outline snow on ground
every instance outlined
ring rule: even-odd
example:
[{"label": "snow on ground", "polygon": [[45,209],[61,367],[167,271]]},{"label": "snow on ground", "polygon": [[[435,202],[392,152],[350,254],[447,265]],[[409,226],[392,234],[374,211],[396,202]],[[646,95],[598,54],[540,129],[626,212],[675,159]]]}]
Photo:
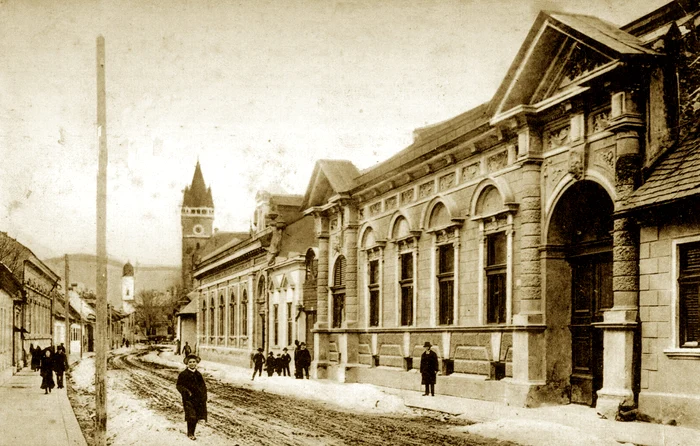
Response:
[{"label": "snow on ground", "polygon": [[[166,444],[170,446],[192,446],[192,442],[186,435],[186,425],[184,419],[180,423],[176,423],[148,408],[147,403],[136,396],[123,386],[123,384],[108,372],[107,381],[107,443],[115,446],[128,445],[160,446]],[[71,376],[74,382],[74,387],[90,392],[94,392],[94,357],[89,357],[81,360],[71,371]],[[219,436],[205,425],[200,423],[196,435],[205,444],[226,444],[226,439]]]},{"label": "snow on ground", "polygon": [[[294,378],[275,375],[269,378],[264,371],[261,377],[256,376],[255,381],[251,380],[252,373],[251,369],[208,361],[201,361],[198,368],[204,374],[208,374],[219,381],[253,389],[277,394],[293,396],[337,406],[343,409],[376,414],[399,413],[407,413],[411,411],[406,407],[402,398],[382,391],[375,386],[367,384],[351,384],[339,383],[328,380],[299,380]],[[165,351],[160,353],[152,352],[141,357],[142,360],[184,369],[183,356],[179,355],[174,355],[172,351]]]},{"label": "snow on ground", "polygon": [[523,445],[532,446],[622,446],[619,442],[613,440],[601,438],[582,430],[547,421],[533,420],[503,419],[500,420],[476,424],[469,426],[457,428],[457,430],[496,439],[516,442]]}]

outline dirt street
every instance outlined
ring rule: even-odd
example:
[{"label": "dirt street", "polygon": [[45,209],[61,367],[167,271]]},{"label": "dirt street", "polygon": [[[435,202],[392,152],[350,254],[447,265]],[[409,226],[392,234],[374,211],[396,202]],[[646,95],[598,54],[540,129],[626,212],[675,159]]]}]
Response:
[{"label": "dirt street", "polygon": [[[515,444],[452,431],[451,426],[469,424],[463,420],[447,417],[443,414],[426,411],[415,411],[410,415],[372,415],[345,411],[312,401],[243,388],[223,383],[204,374],[208,389],[209,399],[208,407],[209,415],[207,425],[223,437],[230,439],[232,445],[339,445],[478,445],[483,446]],[[181,398],[174,385],[180,370],[142,361],[134,354],[113,356],[109,362],[109,373],[125,387],[146,401],[152,410],[157,411],[173,421],[183,422]]]}]

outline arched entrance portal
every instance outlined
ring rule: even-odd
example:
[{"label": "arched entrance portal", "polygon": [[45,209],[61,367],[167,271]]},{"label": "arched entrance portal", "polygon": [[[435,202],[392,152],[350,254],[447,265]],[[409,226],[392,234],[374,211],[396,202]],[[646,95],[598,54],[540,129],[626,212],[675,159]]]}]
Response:
[{"label": "arched entrance portal", "polygon": [[[551,215],[547,240],[548,250],[557,251],[558,256],[547,256],[547,263],[558,262],[558,266],[552,269],[550,264],[546,269],[558,272],[559,289],[554,295],[548,281],[546,297],[560,301],[548,307],[548,312],[552,312],[553,320],[559,320],[563,324],[567,323],[570,339],[570,351],[565,344],[559,347],[565,363],[571,364],[567,367],[571,402],[595,406],[597,392],[603,385],[603,330],[595,325],[603,320],[603,311],[613,306],[612,277],[612,216],[614,205],[608,193],[598,184],[590,181],[580,181],[571,186],[559,199]],[[557,261],[548,259],[558,257]]]}]

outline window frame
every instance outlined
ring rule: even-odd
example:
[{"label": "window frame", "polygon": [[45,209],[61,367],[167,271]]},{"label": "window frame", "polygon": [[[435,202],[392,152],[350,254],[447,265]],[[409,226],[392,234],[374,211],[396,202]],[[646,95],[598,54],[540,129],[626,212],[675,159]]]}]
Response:
[{"label": "window frame", "polygon": [[333,271],[333,285],[331,288],[331,328],[342,328],[345,321],[346,277],[347,269],[347,260],[342,254],[335,259]]},{"label": "window frame", "polygon": [[[413,326],[415,314],[414,308],[415,288],[415,251],[398,252],[399,274],[399,298],[400,302],[399,309],[400,326]],[[410,268],[405,268],[404,261],[405,258],[410,258]],[[410,275],[404,274],[410,270]],[[406,311],[407,306],[411,311]]]},{"label": "window frame", "polygon": [[[484,267],[485,285],[486,324],[493,325],[503,324],[507,323],[507,293],[506,288],[507,284],[508,248],[508,237],[505,230],[499,230],[485,235],[485,263]],[[503,254],[502,263],[496,263],[496,259],[492,259],[494,254],[495,243],[498,238],[502,237],[502,244]],[[498,294],[495,294],[493,283],[498,282]]]},{"label": "window frame", "polygon": [[[455,279],[456,273],[455,250],[455,244],[452,241],[436,245],[436,270],[437,292],[437,325],[442,326],[450,326],[455,324],[454,316],[455,302]],[[443,265],[449,257],[451,267],[447,268]],[[449,250],[448,255],[443,251],[447,251]]]},{"label": "window frame", "polygon": [[381,274],[381,262],[379,258],[370,258],[367,262],[367,287],[369,300],[368,311],[368,327],[380,327],[380,302],[381,296],[380,292]]}]

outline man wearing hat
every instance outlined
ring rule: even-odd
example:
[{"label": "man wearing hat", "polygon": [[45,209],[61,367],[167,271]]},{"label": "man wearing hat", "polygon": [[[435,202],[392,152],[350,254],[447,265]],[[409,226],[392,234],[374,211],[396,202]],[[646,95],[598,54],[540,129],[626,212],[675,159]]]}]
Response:
[{"label": "man wearing hat", "polygon": [[179,374],[176,386],[177,390],[181,393],[187,426],[187,436],[192,440],[196,440],[195,433],[196,426],[198,421],[207,419],[207,388],[201,373],[196,369],[200,359],[197,355],[191,354],[185,357],[184,362],[188,367]]},{"label": "man wearing hat", "polygon": [[254,370],[251,380],[254,380],[257,371],[258,376],[261,376],[265,359],[262,348],[258,348],[257,353],[253,356]]},{"label": "man wearing hat", "polygon": [[422,379],[421,384],[425,386],[425,392],[423,396],[434,395],[434,389],[436,381],[436,375],[439,369],[439,366],[437,354],[431,350],[431,343],[427,340],[424,344],[425,350],[421,356],[420,371]]}]

